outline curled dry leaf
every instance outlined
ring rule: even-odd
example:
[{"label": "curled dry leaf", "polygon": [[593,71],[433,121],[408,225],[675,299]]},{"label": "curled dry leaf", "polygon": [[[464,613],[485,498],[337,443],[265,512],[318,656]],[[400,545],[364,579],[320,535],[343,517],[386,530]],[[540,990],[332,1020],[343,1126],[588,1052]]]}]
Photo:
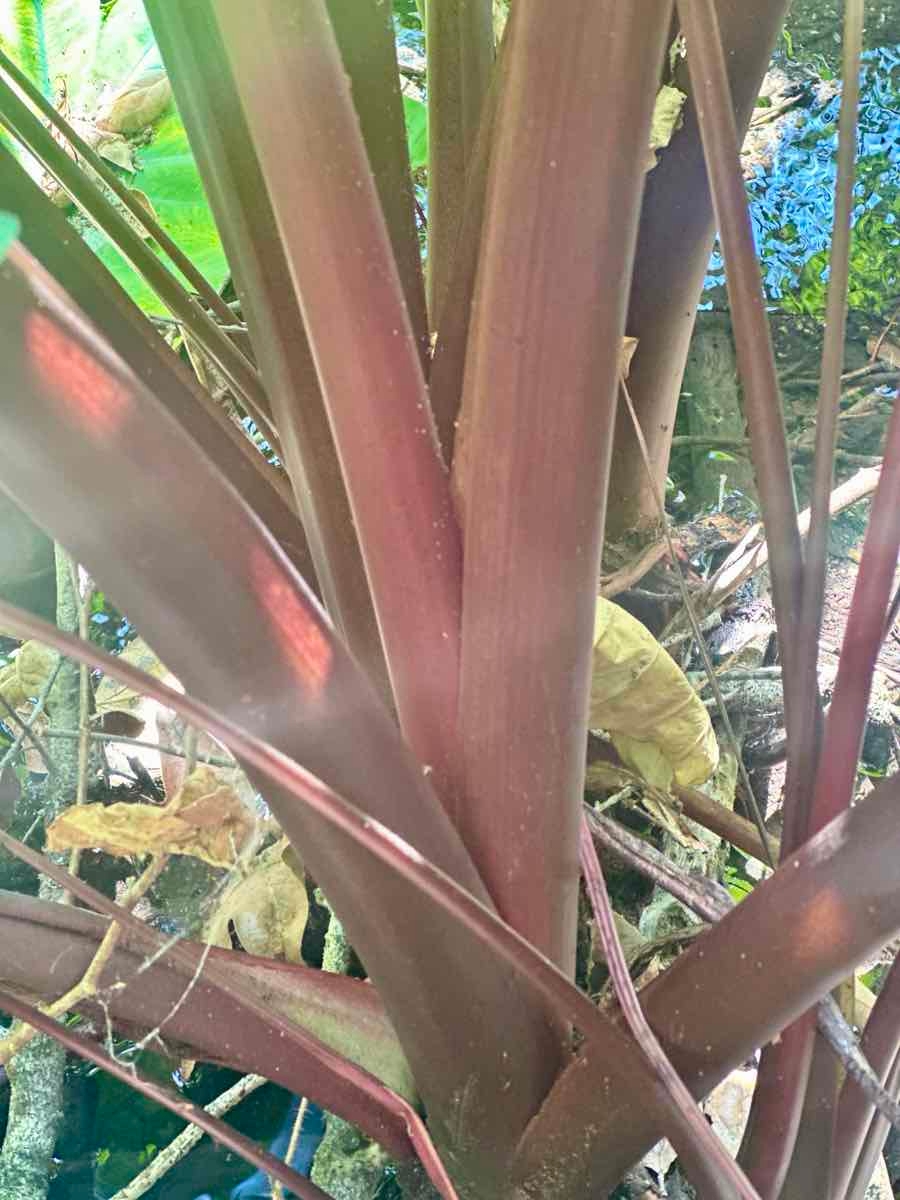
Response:
[{"label": "curled dry leaf", "polygon": [[167,110],[172,100],[172,91],[167,74],[160,68],[153,68],[132,79],[101,105],[96,121],[99,128],[120,134],[136,134],[148,127]]},{"label": "curled dry leaf", "polygon": [[667,791],[673,780],[683,785],[696,785],[706,781],[718,765],[718,746],[708,713],[677,664],[640,621],[615,604],[601,597],[596,607],[590,714],[591,727],[607,731],[623,761],[653,785]]},{"label": "curled dry leaf", "polygon": [[210,944],[227,948],[231,946],[230,927],[233,926],[242,946],[247,952],[265,957],[282,958],[295,963],[300,961],[300,947],[308,915],[308,899],[302,873],[285,837],[262,853],[248,875],[231,886],[224,894],[207,928],[206,939]]},{"label": "curled dry leaf", "polygon": [[619,364],[620,373],[623,378],[627,379],[629,374],[631,361],[638,346],[639,339],[631,336],[624,336],[622,342]]},{"label": "curled dry leaf", "polygon": [[215,867],[232,868],[253,830],[254,818],[232,789],[220,783],[213,769],[198,766],[172,801],[161,807],[142,804],[115,803],[109,806],[90,804],[68,808],[52,823],[47,832],[47,849],[53,851],[63,851],[75,848],[97,848],[114,855],[128,857],[150,854],[180,854],[195,857]]},{"label": "curled dry leaf", "polygon": [[35,641],[26,641],[20,647],[12,661],[0,671],[0,695],[14,709],[20,708],[40,693],[59,661],[59,656],[57,652]]}]

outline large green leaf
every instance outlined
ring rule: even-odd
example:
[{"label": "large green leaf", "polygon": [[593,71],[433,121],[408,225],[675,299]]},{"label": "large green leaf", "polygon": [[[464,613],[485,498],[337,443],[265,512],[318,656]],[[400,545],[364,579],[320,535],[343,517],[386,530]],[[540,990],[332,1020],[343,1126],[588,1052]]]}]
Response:
[{"label": "large green leaf", "polygon": [[68,102],[75,112],[88,112],[106,85],[118,87],[136,70],[158,60],[152,33],[144,12],[142,0],[117,0],[104,21],[98,0],[0,0],[0,45],[50,98],[58,81],[64,83]]},{"label": "large green leaf", "polygon": [[100,10],[95,0],[0,0],[0,46],[22,67],[49,98],[57,78],[65,79],[68,96],[80,95],[93,66],[100,27]]},{"label": "large green leaf", "polygon": [[[96,0],[0,0],[0,44],[50,99],[58,81],[63,81],[68,105],[74,114],[90,116],[105,92],[117,90],[142,71],[159,65],[159,57],[142,0],[117,0],[103,20]],[[216,289],[222,285],[227,273],[227,264],[180,118],[172,111],[155,128],[151,142],[136,154],[137,172],[129,181],[147,196],[164,227]],[[148,313],[159,314],[166,312],[149,286],[137,275],[102,234],[90,228],[84,237],[132,298]]]},{"label": "large green leaf", "polygon": [[[118,84],[139,67],[145,67],[159,64],[159,59],[152,31],[144,10],[143,0],[116,0],[102,26],[92,67],[93,79],[98,82]],[[88,3],[93,9],[97,8],[96,0],[81,0],[82,4]]]},{"label": "large green leaf", "polygon": [[[163,118],[157,127],[150,145],[140,151],[137,157],[139,168],[131,183],[150,198],[160,223],[216,289],[224,282],[228,270],[227,263],[180,117],[174,112]],[[152,290],[120,256],[110,243],[98,232],[91,230],[84,236],[117,280],[146,313],[160,314],[166,311]]]}]

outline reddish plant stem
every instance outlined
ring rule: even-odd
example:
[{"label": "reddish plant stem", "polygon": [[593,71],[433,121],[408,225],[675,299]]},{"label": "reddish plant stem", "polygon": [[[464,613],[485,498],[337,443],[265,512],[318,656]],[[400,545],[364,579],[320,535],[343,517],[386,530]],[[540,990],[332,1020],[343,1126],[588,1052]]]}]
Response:
[{"label": "reddish plant stem", "polygon": [[[402,728],[418,760],[429,769],[446,807],[451,811],[456,784],[454,754],[458,689],[461,565],[459,532],[435,436],[419,351],[346,76],[324,0],[300,0],[289,7],[275,0],[257,0],[251,10],[239,0],[220,0],[215,9],[271,200],[300,302],[348,492],[382,636]],[[296,170],[297,159],[330,164],[327,171]],[[291,157],[284,154],[286,141],[294,147]]]},{"label": "reddish plant stem", "polygon": [[583,814],[580,832],[580,862],[588,894],[616,995],[629,1028],[658,1083],[671,1124],[666,1131],[684,1164],[690,1178],[703,1196],[718,1200],[732,1200],[737,1197],[747,1200],[758,1200],[757,1194],[712,1129],[666,1055],[644,1016],[619,940],[604,878],[592,839],[587,818]]},{"label": "reddish plant stem", "polygon": [[[714,0],[677,0],[688,47],[688,63],[725,262],[729,300],[733,315],[736,351],[762,513],[770,551],[772,587],[785,682],[785,721],[789,740],[793,734],[805,697],[799,693],[794,672],[794,642],[802,596],[802,559],[791,472],[779,387],[739,153],[739,145]],[[786,1092],[778,1092],[774,1080],[759,1095],[751,1134],[744,1147],[749,1173],[765,1200],[774,1200],[785,1177],[796,1135],[811,1056],[809,1043],[815,1030],[811,1016],[791,1038],[774,1049],[780,1065],[760,1072],[787,1076],[790,1086]]]},{"label": "reddish plant stem", "polygon": [[[429,390],[435,423],[445,463],[450,467],[453,460],[463,388],[466,353],[481,241],[488,172],[499,96],[503,83],[507,57],[502,46],[484,103],[478,135],[472,153],[465,188],[465,202],[453,257],[452,270],[440,312],[434,320],[437,336],[429,376]],[[508,35],[504,39],[503,46],[507,45]]]},{"label": "reddish plant stem", "polygon": [[389,706],[393,703],[385,659],[351,510],[298,301],[266,188],[216,23],[213,0],[200,0],[173,6],[166,0],[149,0],[146,4],[225,248],[279,434],[279,454],[285,464],[306,533],[323,600],[339,633]]},{"label": "reddish plant stem", "polygon": [[429,202],[427,283],[429,312],[433,328],[439,328],[443,317],[447,292],[453,275],[467,195],[466,181],[478,137],[483,107],[489,88],[494,60],[491,0],[426,0],[426,45],[428,80],[428,184]]},{"label": "reddish plant stem", "polygon": [[[327,1194],[281,1159],[258,1146],[252,1139],[238,1132],[227,1123],[161,1085],[141,1076],[132,1063],[122,1063],[97,1045],[84,1039],[38,1009],[6,992],[0,991],[0,1008],[60,1042],[67,1050],[93,1063],[142,1095],[166,1108],[180,1118],[196,1125],[215,1140],[242,1157],[259,1170],[280,1181],[303,1200],[328,1200]],[[451,1188],[441,1193],[446,1200],[454,1200],[455,1194]]]},{"label": "reddish plant stem", "polygon": [[663,854],[616,822],[594,811],[586,805],[584,815],[595,841],[674,896],[706,921],[713,923],[728,913],[733,906],[730,896],[721,886],[708,879],[682,874]]},{"label": "reddish plant stem", "polygon": [[[624,6],[609,0],[570,0],[551,9],[537,0],[517,4],[509,35],[492,154],[461,417],[453,468],[454,489],[462,496],[465,553],[460,721],[465,767],[465,792],[457,824],[499,910],[526,938],[569,973],[574,965],[578,881],[577,847],[599,551],[625,308],[650,117],[671,10],[658,0],[639,0]],[[614,103],[623,116],[614,124],[600,118]]]},{"label": "reddish plant stem", "polygon": [[[842,84],[833,231],[827,299],[826,321],[817,410],[815,458],[800,621],[797,628],[793,679],[784,689],[791,692],[792,724],[788,731],[782,853],[788,854],[825,823],[813,813],[813,804],[822,802],[823,792],[816,790],[823,722],[818,680],[819,641],[824,603],[834,456],[837,441],[849,274],[850,235],[857,142],[860,61],[865,0],[847,0],[844,19]],[[830,1160],[821,1147],[833,1144],[839,1084],[839,1065],[822,1038],[816,1035],[812,1012],[793,1029],[784,1033],[781,1045],[767,1049],[760,1066],[760,1078],[780,1080],[783,1091],[769,1115],[764,1104],[757,1105],[761,1141],[771,1141],[766,1130],[779,1126],[778,1111],[796,1105],[802,1095],[799,1130],[784,1183],[777,1193],[785,1200],[801,1200],[811,1191],[824,1196],[830,1194]],[[804,1083],[801,1067],[809,1056],[802,1039],[807,1038],[812,1049],[808,1077]],[[856,761],[846,799],[849,804]],[[862,713],[859,735],[861,739],[865,717]]]},{"label": "reddish plant stem", "polygon": [[894,404],[886,435],[882,471],[872,504],[870,517],[844,637],[824,738],[810,829],[811,834],[816,832],[849,804],[852,797],[872,680],[882,641],[885,617],[891,602],[897,558],[900,550],[900,521],[896,518],[900,504],[900,401],[899,397]]},{"label": "reddish plant stem", "polygon": [[[786,679],[792,676],[793,636],[799,616],[802,584],[802,554],[779,387],[740,159],[736,126],[714,0],[679,0],[678,9],[689,46],[688,63],[726,267],[729,300],[734,319],[734,336],[753,459],[770,556],[773,595]],[[789,687],[785,699],[787,727],[791,730],[795,699]]]},{"label": "reddish plant stem", "polygon": [[815,431],[816,440],[809,530],[806,542],[801,619],[796,631],[795,669],[798,679],[795,727],[789,740],[784,810],[784,853],[789,853],[811,833],[811,804],[815,789],[822,725],[818,678],[818,660],[828,552],[828,538],[840,401],[849,273],[850,235],[855,171],[860,65],[865,0],[847,0],[845,9],[842,81],[833,231],[830,252],[825,327]]}]

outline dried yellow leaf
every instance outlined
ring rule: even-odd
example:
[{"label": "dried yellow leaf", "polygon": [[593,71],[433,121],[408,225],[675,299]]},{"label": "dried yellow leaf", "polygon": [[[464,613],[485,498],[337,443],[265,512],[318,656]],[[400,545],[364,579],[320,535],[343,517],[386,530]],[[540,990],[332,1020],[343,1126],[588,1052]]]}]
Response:
[{"label": "dried yellow leaf", "polygon": [[11,707],[17,709],[39,694],[55,669],[59,659],[58,653],[36,641],[26,641],[20,647],[13,660],[0,671],[0,694]]},{"label": "dried yellow leaf", "polygon": [[676,663],[641,622],[610,601],[600,597],[596,607],[590,715],[591,727],[608,731],[623,762],[655,786],[667,791],[673,779],[681,785],[698,785],[708,779],[718,765],[718,746],[708,713]]},{"label": "dried yellow leaf", "polygon": [[283,958],[290,962],[300,962],[300,947],[308,915],[308,898],[303,879],[285,860],[290,849],[285,838],[262,854],[250,874],[227,890],[207,928],[206,939],[210,944],[228,948],[231,944],[230,929],[232,925],[244,949],[249,953],[266,957]]},{"label": "dried yellow leaf", "polygon": [[638,346],[639,339],[631,336],[623,336],[620,352],[619,367],[622,378],[627,379],[629,374],[631,362]]},{"label": "dried yellow leaf", "polygon": [[209,767],[200,767],[190,775],[171,802],[161,807],[142,804],[89,804],[66,809],[47,830],[47,848],[53,852],[76,848],[97,848],[114,855],[129,857],[150,854],[181,854],[198,858],[216,867],[232,867],[253,828],[253,817],[231,788],[221,783]]}]

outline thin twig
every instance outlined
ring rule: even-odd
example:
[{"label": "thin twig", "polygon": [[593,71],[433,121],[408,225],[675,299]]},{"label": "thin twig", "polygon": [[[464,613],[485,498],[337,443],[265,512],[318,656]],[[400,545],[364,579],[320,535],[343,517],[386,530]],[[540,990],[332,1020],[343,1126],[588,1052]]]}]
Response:
[{"label": "thin twig", "polygon": [[730,912],[734,904],[726,889],[710,878],[686,875],[654,847],[615,821],[601,814],[585,804],[584,813],[592,834],[605,848],[622,859],[625,863],[668,892],[705,921],[714,923]]},{"label": "thin twig", "polygon": [[[583,813],[592,836],[606,848],[639,872],[675,897],[702,919],[712,924],[726,916],[736,904],[724,888],[708,879],[685,875],[658,851],[616,822],[597,813],[585,804]],[[900,1106],[883,1085],[860,1049],[858,1041],[833,997],[829,995],[819,1002],[817,1013],[818,1028],[844,1067],[878,1111],[895,1126],[900,1128]]]},{"label": "thin twig", "polygon": [[[768,544],[765,539],[753,544],[753,539],[763,532],[762,524],[758,523],[749,530],[709,582],[706,604],[716,606],[768,562],[769,552]],[[871,495],[877,486],[881,471],[880,467],[864,467],[833,490],[830,499],[830,512],[832,516]],[[806,509],[798,515],[797,522],[801,538],[808,532],[810,520],[810,510]]]},{"label": "thin twig", "polygon": [[42,739],[34,730],[34,713],[30,714],[28,719],[23,719],[5,697],[0,693],[0,706],[4,711],[9,722],[19,728],[20,732],[14,744],[17,747],[21,745],[23,740],[27,736],[41,756],[47,769],[48,774],[54,774],[52,759]]},{"label": "thin twig", "polygon": [[[146,1168],[113,1196],[110,1200],[137,1200],[147,1192],[170,1170],[188,1154],[204,1135],[204,1130],[194,1124],[189,1124],[177,1137],[157,1154]],[[222,1117],[250,1094],[268,1082],[263,1076],[252,1074],[243,1077],[205,1107],[204,1111],[215,1117]]]},{"label": "thin twig", "polygon": [[900,1131],[900,1105],[885,1088],[859,1047],[858,1041],[834,998],[829,995],[819,1003],[817,1014],[818,1027],[845,1070],[880,1113],[896,1128]]},{"label": "thin twig", "polygon": [[296,1195],[307,1200],[327,1200],[326,1194],[309,1180],[221,1120],[180,1096],[173,1095],[170,1089],[145,1078],[108,1054],[105,1050],[56,1022],[46,1014],[9,993],[0,991],[0,1007],[23,1021],[36,1023],[42,1032],[60,1041],[71,1051],[92,1062],[147,1097],[164,1106],[182,1119],[195,1123],[216,1140],[243,1157],[259,1170],[283,1180]]},{"label": "thin twig", "polygon": [[[123,926],[113,921],[108,928],[82,978],[60,998],[40,1008],[42,1012],[55,1019],[60,1018],[86,1000],[97,996],[100,977],[108,964],[109,960],[121,937]],[[139,878],[132,883],[120,902],[123,908],[130,909],[144,896],[151,885],[155,882],[167,860],[166,854],[155,857]],[[0,1063],[5,1064],[29,1042],[35,1037],[38,1031],[35,1027],[23,1023],[0,1041]]]},{"label": "thin twig", "polygon": [[[89,739],[102,743],[112,743],[156,751],[162,755],[180,758],[188,758],[187,752],[146,740],[137,739],[119,735],[92,731]],[[229,757],[196,753],[196,761],[225,768],[233,768],[238,765],[235,759]],[[76,739],[80,735],[75,730],[54,730],[45,732],[44,736],[50,740],[55,738]]]},{"label": "thin twig", "polygon": [[[134,1045],[133,1052],[138,1052],[144,1049],[161,1034],[162,1028],[171,1021],[181,1008],[195,988],[206,964],[209,953],[212,948],[210,944],[205,944],[198,958],[194,973],[179,997],[159,1023]],[[115,929],[120,930],[121,926],[116,925]],[[145,967],[143,963],[138,972]]]},{"label": "thin twig", "polygon": [[[83,661],[79,666],[79,715],[77,781],[75,803],[78,807],[87,801],[91,696],[90,669]],[[93,588],[91,581],[86,577],[83,593],[80,586],[79,571],[74,559],[69,561],[73,578],[73,592],[79,611],[79,637],[86,642],[90,639],[90,613]],[[70,853],[69,869],[72,876],[79,873],[82,849],[74,846]],[[66,903],[70,895],[66,892]]]},{"label": "thin twig", "polygon": [[[308,1098],[302,1097],[292,1128],[288,1145],[285,1155],[285,1161],[288,1165],[292,1165],[302,1127],[308,1108]],[[277,1180],[272,1180],[272,1194],[273,1200],[284,1200],[284,1191],[281,1182]]]},{"label": "thin twig", "polygon": [[48,752],[33,732],[33,726],[40,716],[55,683],[62,665],[61,657],[49,675],[36,699],[31,712],[26,720],[17,717],[20,731],[0,760],[0,774],[5,769],[20,750],[26,738],[30,739],[43,758],[49,774],[53,775],[53,764]]},{"label": "thin twig", "polygon": [[632,561],[609,575],[601,576],[599,594],[607,598],[611,598],[627,589],[642,578],[667,552],[667,544],[664,539],[660,539],[644,549]]}]

